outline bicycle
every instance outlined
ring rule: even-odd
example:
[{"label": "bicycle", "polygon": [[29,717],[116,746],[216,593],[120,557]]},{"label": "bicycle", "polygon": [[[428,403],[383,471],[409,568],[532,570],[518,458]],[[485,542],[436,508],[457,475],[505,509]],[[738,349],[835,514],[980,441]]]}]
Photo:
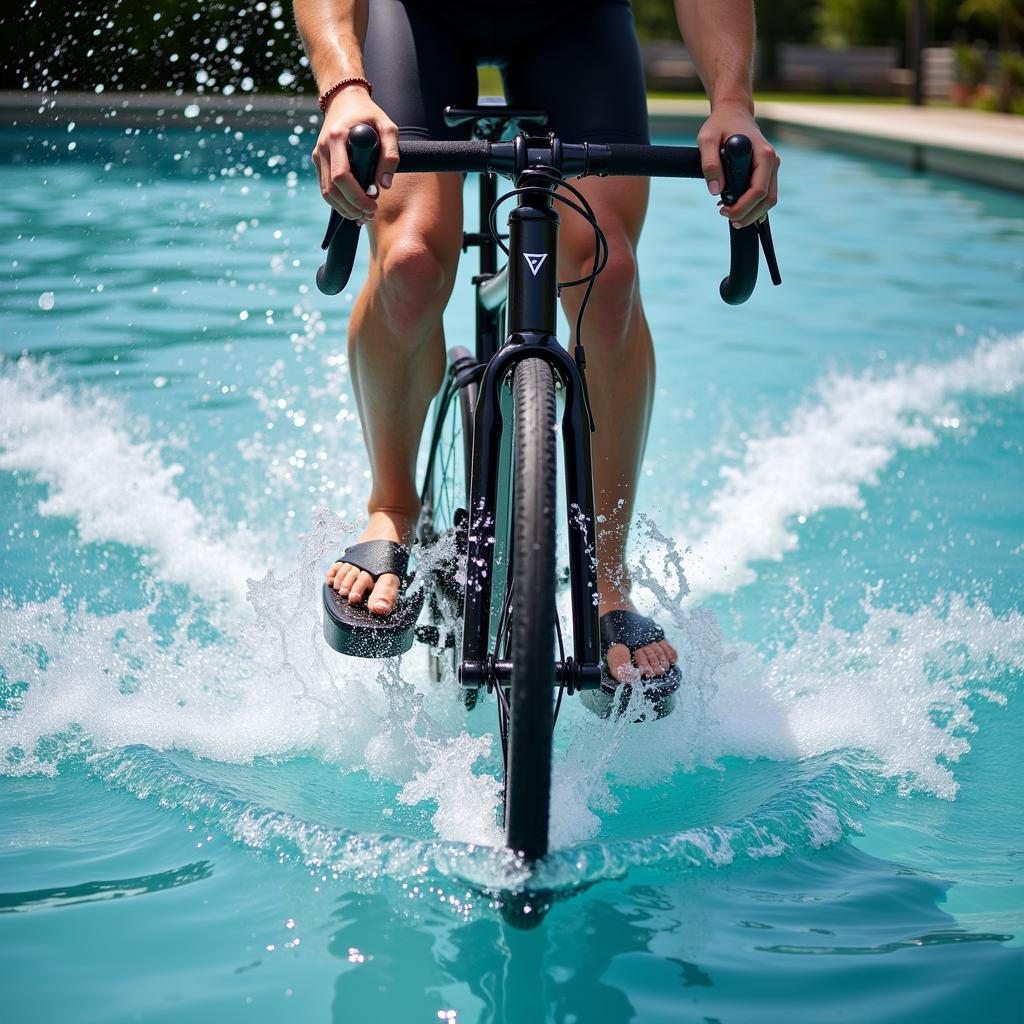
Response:
[{"label": "bicycle", "polygon": [[[702,178],[699,150],[688,147],[564,143],[554,135],[528,135],[547,123],[544,111],[512,109],[492,103],[473,108],[447,108],[448,125],[473,124],[473,141],[402,142],[399,171],[477,173],[480,177],[480,230],[463,234],[463,249],[480,248],[480,271],[473,279],[476,296],[475,348],[452,347],[444,384],[436,400],[416,539],[423,550],[443,550],[431,567],[426,621],[415,634],[430,646],[433,675],[438,676],[449,657],[470,709],[483,689],[496,695],[504,769],[504,822],[506,845],[530,862],[542,858],[548,849],[553,728],[564,696],[580,692],[603,714],[625,706],[623,687],[608,695],[602,688],[594,502],[590,434],[596,428],[590,411],[580,330],[589,293],[607,258],[607,244],[586,199],[567,180],[587,173]],[[730,273],[721,281],[720,295],[730,305],[745,302],[756,284],[760,244],[774,284],[781,284],[767,217],[759,224],[730,232]],[[561,426],[565,469],[573,653],[568,655],[556,609],[556,389],[565,394]],[[574,282],[557,282],[558,203],[587,218],[596,233],[592,273]],[[349,281],[360,227],[333,212],[323,244],[328,256],[316,276],[319,289],[336,295]],[[729,206],[748,189],[752,152],[748,138],[732,136],[722,149],[726,181],[722,199]],[[364,189],[374,180],[378,143],[374,129],[361,124],[350,131],[349,150],[354,174]],[[585,286],[572,354],[556,341],[557,298],[561,287]],[[334,591],[324,585],[325,638],[342,651]],[[673,692],[645,694],[656,715],[666,714],[675,698]],[[506,237],[497,230],[497,214],[501,204],[514,196]],[[512,177],[513,189],[498,197],[496,176]],[[461,612],[461,644],[446,625]],[[499,250],[508,258],[499,268]]]}]

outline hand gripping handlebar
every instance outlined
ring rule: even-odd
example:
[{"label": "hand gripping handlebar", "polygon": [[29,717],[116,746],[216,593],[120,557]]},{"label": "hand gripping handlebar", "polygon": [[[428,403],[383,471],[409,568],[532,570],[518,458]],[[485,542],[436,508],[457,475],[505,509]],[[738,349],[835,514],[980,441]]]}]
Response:
[{"label": "hand gripping handlebar", "polygon": [[[694,147],[654,146],[626,144],[563,144],[552,138],[528,138],[522,135],[508,142],[468,141],[407,141],[400,144],[400,172],[432,172],[495,173],[513,177],[532,165],[553,166],[557,156],[558,169],[564,176],[613,175],[703,178],[699,150]],[[733,306],[748,300],[757,280],[759,241],[774,285],[782,283],[766,216],[760,223],[741,229],[730,229],[730,270],[719,286],[722,299]],[[317,286],[324,294],[337,294],[346,286],[351,273],[360,231],[358,223],[343,218],[332,210],[322,246],[328,255],[317,273]],[[729,206],[748,190],[752,168],[752,146],[747,136],[730,136],[721,151],[725,173],[724,203]],[[378,135],[370,125],[355,125],[349,133],[348,148],[353,174],[364,191],[374,179],[379,149]]]}]

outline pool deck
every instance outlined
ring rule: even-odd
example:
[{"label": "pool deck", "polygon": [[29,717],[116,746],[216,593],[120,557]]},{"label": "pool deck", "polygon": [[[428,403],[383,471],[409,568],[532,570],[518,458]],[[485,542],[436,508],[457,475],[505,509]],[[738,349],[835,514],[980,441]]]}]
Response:
[{"label": "pool deck", "polygon": [[[918,169],[939,172],[1024,193],[1024,117],[948,107],[918,107],[890,104],[852,103],[816,103],[768,101],[757,104],[757,118],[772,140],[791,140],[889,160]],[[652,99],[649,103],[653,126],[690,132],[709,111],[705,102]]]},{"label": "pool deck", "polygon": [[[861,103],[825,103],[768,101],[758,104],[758,119],[769,136],[783,142],[791,140],[889,160],[918,169],[938,172],[1024,193],[1024,117],[953,108]],[[218,126],[237,128],[285,129],[301,123],[308,129],[320,120],[313,98],[295,95],[269,96],[236,95],[224,96],[175,95],[171,93],[105,94],[62,92],[52,96],[17,91],[0,93],[0,125],[114,124],[126,128],[145,127],[190,128]],[[706,102],[698,100],[650,99],[649,106],[654,130],[694,133],[709,110]]]}]

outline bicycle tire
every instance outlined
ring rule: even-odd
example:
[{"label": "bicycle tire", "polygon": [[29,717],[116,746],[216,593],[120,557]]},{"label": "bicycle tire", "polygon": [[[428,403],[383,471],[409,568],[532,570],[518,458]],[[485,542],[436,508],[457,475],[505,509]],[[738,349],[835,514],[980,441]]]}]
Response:
[{"label": "bicycle tire", "polygon": [[527,358],[518,364],[514,377],[514,432],[512,577],[515,586],[511,614],[511,680],[508,696],[509,718],[508,751],[505,785],[505,826],[507,847],[534,861],[548,853],[555,659],[556,423],[554,378],[550,365],[541,359]]},{"label": "bicycle tire", "polygon": [[[460,388],[443,404],[439,398],[435,405],[432,437],[437,434],[437,443],[429,453],[428,485],[424,492],[418,536],[419,541],[426,549],[457,529],[455,514],[458,508],[467,508],[470,485],[473,426],[478,384],[473,381]],[[455,580],[456,568],[453,564],[450,574],[439,574],[426,604],[425,623],[441,631],[449,629],[452,622],[461,616],[461,589]],[[434,683],[442,680],[446,663],[455,672],[460,649],[454,639],[445,649],[430,648],[428,659],[430,678]],[[473,358],[468,349],[457,345],[447,352],[448,367]],[[466,691],[465,700],[468,708],[476,703],[476,691]]]}]

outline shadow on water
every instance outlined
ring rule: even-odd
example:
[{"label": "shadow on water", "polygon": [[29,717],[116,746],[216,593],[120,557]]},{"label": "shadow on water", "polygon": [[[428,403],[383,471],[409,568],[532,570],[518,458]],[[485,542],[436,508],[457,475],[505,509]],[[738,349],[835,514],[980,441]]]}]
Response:
[{"label": "shadow on water", "polygon": [[47,888],[22,892],[0,893],[0,913],[13,913],[44,909],[53,909],[81,904],[139,896],[175,888],[211,878],[214,866],[208,861],[199,861],[173,870],[133,878],[95,881],[64,887]]}]

